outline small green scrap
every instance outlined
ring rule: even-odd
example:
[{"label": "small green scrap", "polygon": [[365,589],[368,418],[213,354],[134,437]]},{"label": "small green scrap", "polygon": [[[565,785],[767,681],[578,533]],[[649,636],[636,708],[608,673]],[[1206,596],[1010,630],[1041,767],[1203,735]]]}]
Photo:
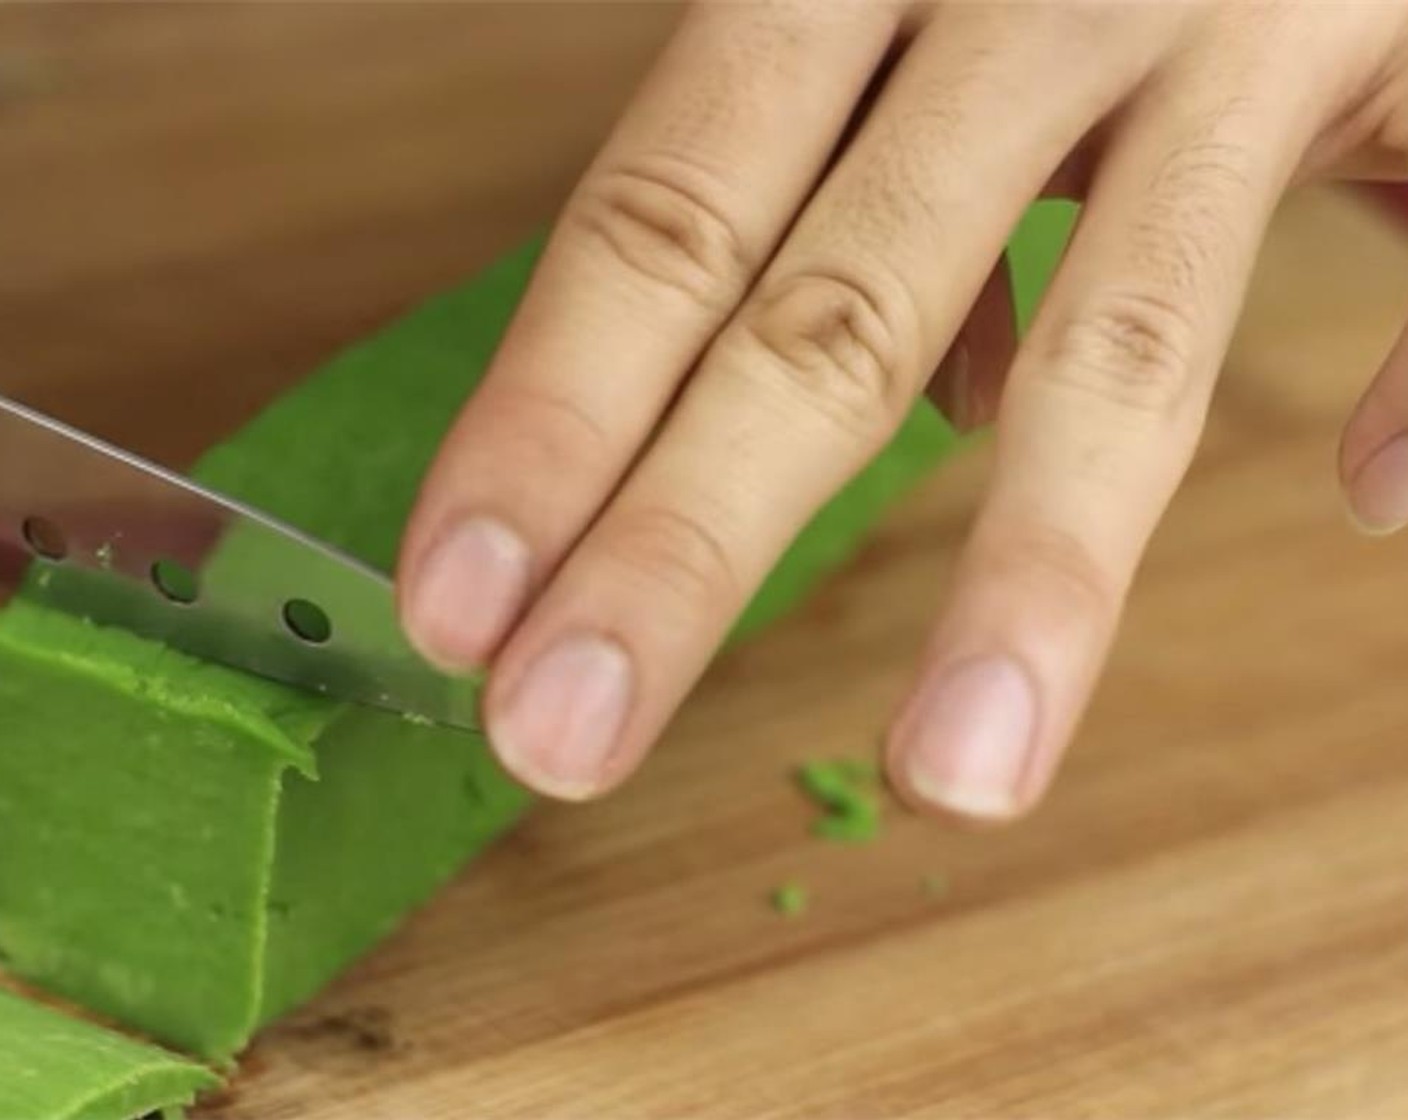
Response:
[{"label": "small green scrap", "polygon": [[798,780],[805,793],[826,812],[811,825],[813,834],[824,839],[848,843],[868,842],[877,838],[880,827],[879,768],[872,759],[841,759],[809,762],[799,768]]},{"label": "small green scrap", "polygon": [[772,897],[773,908],[784,917],[798,917],[806,911],[809,899],[807,890],[801,883],[794,880],[783,884],[774,891]]},{"label": "small green scrap", "polygon": [[948,894],[950,884],[947,876],[936,872],[932,872],[924,875],[921,880],[921,885],[925,894],[933,898],[942,898]]},{"label": "small green scrap", "polygon": [[95,552],[95,559],[97,560],[99,567],[105,571],[111,571],[113,564],[114,549],[111,543],[105,541],[99,545]]},{"label": "small green scrap", "polygon": [[871,758],[842,758],[833,763],[840,773],[855,783],[864,783],[878,787],[881,774],[878,762]]}]

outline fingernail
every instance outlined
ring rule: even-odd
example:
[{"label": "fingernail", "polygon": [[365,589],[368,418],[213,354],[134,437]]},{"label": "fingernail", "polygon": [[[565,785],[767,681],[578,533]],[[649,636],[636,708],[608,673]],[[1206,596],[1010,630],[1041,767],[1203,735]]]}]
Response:
[{"label": "fingernail", "polygon": [[1408,433],[1391,439],[1370,458],[1353,478],[1349,490],[1351,513],[1362,530],[1372,535],[1384,535],[1395,532],[1408,524]]},{"label": "fingernail", "polygon": [[1006,818],[1015,814],[1021,802],[1021,786],[1031,750],[1035,720],[1035,697],[1028,674],[1017,663],[1007,657],[986,657],[956,666],[934,680],[924,683],[903,720],[899,749],[912,789],[923,799],[959,815],[978,818]]},{"label": "fingernail", "polygon": [[460,668],[481,666],[517,616],[528,590],[530,563],[528,547],[516,533],[496,520],[474,517],[455,526],[435,545],[423,563],[410,602],[406,627],[423,654],[435,663]]},{"label": "fingernail", "polygon": [[578,801],[598,791],[607,779],[607,768],[632,700],[633,674],[630,658],[618,644],[595,636],[583,635],[564,639],[533,662],[497,714],[490,712],[489,737],[511,770],[526,782],[547,795]]}]

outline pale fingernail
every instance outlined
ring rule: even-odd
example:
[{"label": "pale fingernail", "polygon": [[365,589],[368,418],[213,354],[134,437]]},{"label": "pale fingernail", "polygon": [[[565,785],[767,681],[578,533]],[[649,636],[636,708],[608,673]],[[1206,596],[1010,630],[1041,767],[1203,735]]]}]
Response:
[{"label": "pale fingernail", "polygon": [[1393,438],[1378,450],[1360,469],[1349,485],[1350,512],[1362,530],[1373,535],[1384,535],[1395,532],[1408,524],[1408,433]]},{"label": "pale fingernail", "polygon": [[912,790],[925,800],[954,813],[968,817],[1001,819],[1015,815],[1021,803],[1021,788],[1032,748],[1036,703],[1028,673],[1008,657],[987,657],[958,665],[924,684],[902,720],[898,747]]},{"label": "pale fingernail", "polygon": [[514,621],[527,595],[530,575],[529,549],[518,535],[498,521],[474,517],[455,526],[433,548],[424,561],[411,594],[406,624],[413,641],[425,656],[437,664],[461,668],[481,666]]},{"label": "pale fingernail", "polygon": [[533,662],[498,712],[489,713],[489,737],[510,770],[539,791],[562,799],[579,800],[596,793],[607,780],[608,765],[626,718],[634,686],[631,659],[618,644],[593,635],[566,637]]}]

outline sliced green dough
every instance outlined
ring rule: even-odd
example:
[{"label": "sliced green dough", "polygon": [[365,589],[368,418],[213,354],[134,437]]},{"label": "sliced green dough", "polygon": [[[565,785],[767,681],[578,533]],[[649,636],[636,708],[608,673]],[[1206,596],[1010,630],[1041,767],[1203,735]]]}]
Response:
[{"label": "sliced green dough", "polygon": [[158,1113],[175,1117],[199,1092],[217,1086],[217,1077],[203,1067],[83,1021],[69,1017],[0,989],[0,1116],[8,1120],[132,1120]]},{"label": "sliced green dough", "polygon": [[[483,738],[299,693],[16,601],[0,614],[0,965],[164,1043],[217,1062],[233,1057],[259,1027],[316,992],[518,818],[530,799],[497,768]],[[198,465],[198,477],[388,569],[422,474],[457,409],[473,389],[531,272],[536,243],[504,259],[476,280],[429,303],[312,376]],[[932,410],[921,404],[890,447],[804,531],[734,630],[737,639],[777,617],[847,557],[887,502],[953,448],[953,437]],[[1013,256],[1019,293],[1039,290],[1042,279],[1023,263],[1023,253],[1049,268],[1069,218],[1054,210],[1024,226]]]}]

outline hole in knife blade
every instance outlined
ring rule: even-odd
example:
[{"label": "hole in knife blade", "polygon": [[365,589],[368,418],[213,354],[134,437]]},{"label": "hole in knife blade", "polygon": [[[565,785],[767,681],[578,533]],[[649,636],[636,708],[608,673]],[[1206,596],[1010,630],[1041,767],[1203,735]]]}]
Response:
[{"label": "hole in knife blade", "polygon": [[303,599],[294,599],[287,602],[283,609],[283,619],[290,632],[302,640],[311,644],[324,644],[332,637],[332,624],[326,613],[314,603]]},{"label": "hole in knife blade", "polygon": [[28,517],[23,523],[22,530],[25,541],[33,552],[47,560],[58,561],[62,560],[68,555],[68,542],[66,536],[57,524],[44,517]]},{"label": "hole in knife blade", "polygon": [[151,571],[152,583],[167,600],[180,605],[189,605],[195,603],[199,596],[199,584],[197,578],[191,571],[175,561],[163,559],[153,564]]}]

